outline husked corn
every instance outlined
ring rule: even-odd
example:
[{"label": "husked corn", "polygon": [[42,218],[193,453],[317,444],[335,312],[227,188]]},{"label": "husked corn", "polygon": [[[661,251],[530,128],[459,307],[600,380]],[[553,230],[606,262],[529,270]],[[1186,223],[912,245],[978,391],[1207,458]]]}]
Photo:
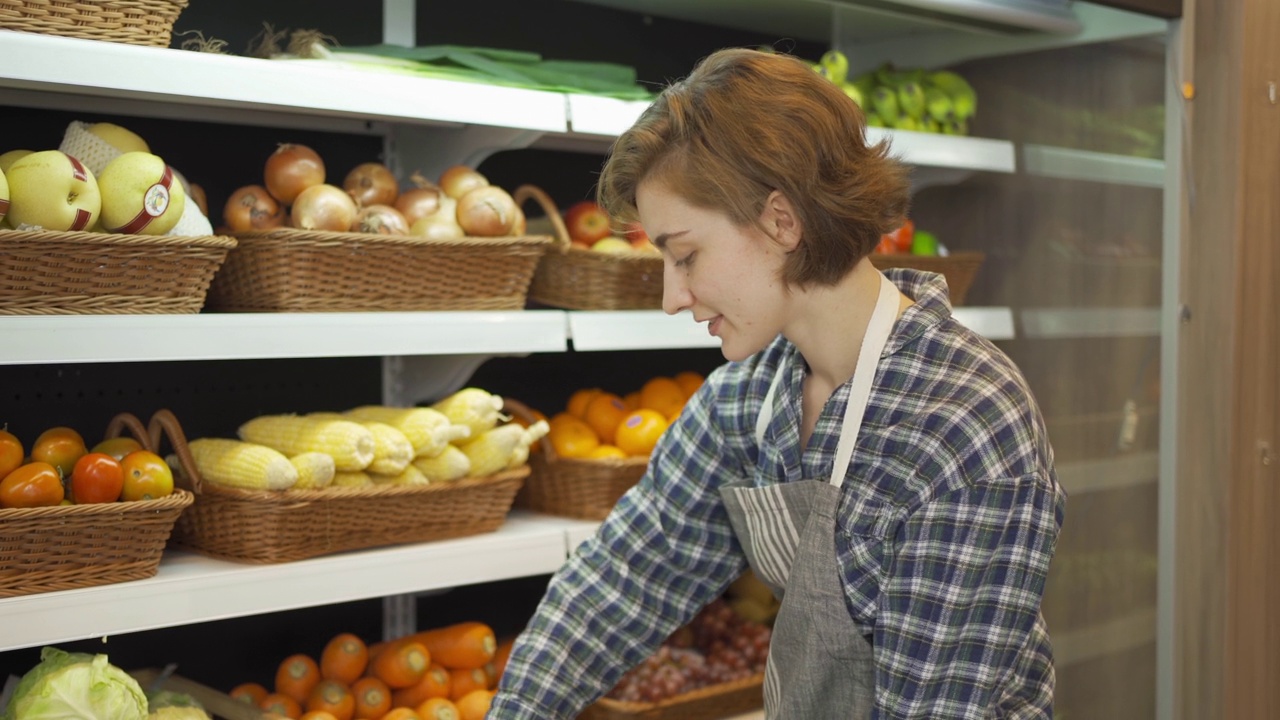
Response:
[{"label": "husked corn", "polygon": [[412,465],[407,465],[402,472],[395,474],[369,474],[375,484],[401,485],[416,486],[424,486],[430,484],[429,480],[422,472]]},{"label": "husked corn", "polygon": [[430,406],[442,413],[454,424],[469,427],[472,439],[489,430],[494,429],[503,418],[501,411],[503,407],[503,401],[501,397],[478,388],[464,388]]},{"label": "husked corn", "polygon": [[361,471],[336,471],[331,487],[359,487],[372,486],[374,482],[368,473]]},{"label": "husked corn", "polygon": [[270,415],[252,419],[239,427],[239,435],[242,440],[272,447],[288,456],[311,452],[323,452],[333,457],[337,471],[356,471],[366,469],[374,458],[375,441],[371,431],[358,423],[346,420],[290,415]]},{"label": "husked corn", "polygon": [[431,457],[437,455],[451,442],[471,436],[470,428],[453,424],[447,416],[434,409],[422,407],[403,408],[374,405],[356,407],[345,414],[353,420],[385,423],[401,431],[408,440],[413,449],[414,457]]},{"label": "husked corn", "polygon": [[527,428],[515,423],[509,423],[483,433],[474,439],[459,446],[471,461],[471,474],[476,477],[484,477],[505,469],[509,466],[516,454],[517,448],[524,447],[526,460],[528,446],[548,432],[549,426],[546,421],[540,420]]},{"label": "husked corn", "polygon": [[430,482],[448,482],[466,477],[470,474],[471,462],[467,455],[460,449],[453,445],[449,445],[437,456],[429,458],[416,458],[411,465],[418,469]]},{"label": "husked corn", "polygon": [[268,447],[231,439],[213,438],[202,438],[190,441],[188,445],[198,471],[204,481],[219,485],[249,489],[270,490],[283,490],[294,486],[298,480],[298,471],[283,454]]},{"label": "husked corn", "polygon": [[333,458],[325,453],[317,452],[307,452],[290,457],[289,460],[298,471],[298,480],[294,487],[301,489],[317,489],[327,487],[333,482],[336,470]]}]

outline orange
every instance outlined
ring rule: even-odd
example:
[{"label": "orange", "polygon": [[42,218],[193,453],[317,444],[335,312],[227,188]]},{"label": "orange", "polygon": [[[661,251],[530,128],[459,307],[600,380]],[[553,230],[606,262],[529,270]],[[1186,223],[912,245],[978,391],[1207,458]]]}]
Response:
[{"label": "orange", "polygon": [[360,678],[367,666],[369,655],[366,645],[359,637],[351,633],[342,633],[333,637],[324,647],[320,662],[320,672],[323,679],[335,680],[350,684]]},{"label": "orange", "polygon": [[299,702],[290,696],[279,693],[272,693],[263,697],[259,704],[259,708],[268,713],[273,713],[290,718],[298,718],[302,713],[302,708]]},{"label": "orange", "polygon": [[639,390],[623,395],[623,401],[628,410],[635,410],[641,407],[640,402],[641,394]]},{"label": "orange", "polygon": [[451,700],[443,697],[434,697],[425,701],[416,708],[417,713],[421,720],[459,720],[460,716],[457,708]]},{"label": "orange", "polygon": [[460,720],[484,720],[496,693],[487,689],[473,691],[455,701],[459,714]]},{"label": "orange", "polygon": [[617,430],[616,446],[629,456],[642,456],[649,455],[669,423],[665,414],[653,409],[642,408],[627,415]]},{"label": "orange", "polygon": [[575,417],[566,414],[562,414],[553,419],[547,437],[556,453],[562,457],[583,457],[600,444],[599,438],[587,423]]},{"label": "orange", "polygon": [[616,428],[628,411],[622,399],[613,393],[601,392],[593,396],[587,405],[583,419],[592,429],[602,443],[613,443]]},{"label": "orange", "polygon": [[572,393],[566,404],[566,412],[578,418],[584,418],[587,404],[597,394],[603,391],[599,388],[583,388]]},{"label": "orange", "polygon": [[351,691],[355,699],[355,707],[354,718],[365,719],[373,719],[380,718],[390,710],[392,705],[391,691],[384,682],[376,678],[366,677],[358,680],[351,685]]},{"label": "orange", "polygon": [[311,691],[321,679],[319,667],[313,659],[304,654],[296,654],[285,658],[278,667],[275,682],[275,693],[287,695],[301,703],[305,701]]},{"label": "orange", "polygon": [[322,680],[312,689],[306,700],[305,709],[310,712],[321,711],[330,713],[340,720],[352,720],[354,715],[355,699],[349,687],[345,684],[329,680]]},{"label": "orange", "polygon": [[673,379],[685,394],[686,398],[692,396],[701,386],[706,379],[700,374],[692,371],[684,371],[675,375]]},{"label": "orange", "polygon": [[627,454],[614,445],[603,444],[599,445],[583,457],[589,459],[627,458]]},{"label": "orange", "polygon": [[664,418],[681,408],[686,400],[686,394],[672,377],[658,376],[647,381],[640,390],[640,407],[655,410],[661,413]]}]

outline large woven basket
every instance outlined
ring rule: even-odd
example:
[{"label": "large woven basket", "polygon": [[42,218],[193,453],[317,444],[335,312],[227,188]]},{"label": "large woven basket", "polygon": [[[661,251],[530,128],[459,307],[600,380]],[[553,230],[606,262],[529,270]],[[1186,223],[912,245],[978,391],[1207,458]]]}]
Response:
[{"label": "large woven basket", "polygon": [[169,47],[172,28],[179,14],[188,5],[188,0],[0,0],[0,29],[12,30],[93,40],[109,41],[136,45]]},{"label": "large woven basket", "polygon": [[955,306],[963,305],[977,273],[984,261],[985,255],[979,252],[956,252],[946,256],[930,256],[906,254],[884,254],[874,253],[869,256],[874,266],[882,271],[893,268],[907,268],[942,274],[946,280],[951,304]]},{"label": "large woven basket", "polygon": [[125,235],[103,233],[0,230],[0,315],[67,314],[178,314],[199,312],[204,303],[211,280],[237,241],[221,236],[196,237]]},{"label": "large woven basket", "polygon": [[[532,472],[514,501],[517,506],[544,513],[588,520],[603,520],[620,498],[643,476],[648,464],[649,457],[632,457],[616,459],[596,459],[566,458],[557,456],[549,440],[545,436],[540,442],[540,451],[530,454],[529,462]],[[505,401],[507,411],[528,421],[534,419],[530,408],[508,397]]]},{"label": "large woven basket", "polygon": [[[172,494],[159,499],[21,509],[0,509],[0,598],[45,592],[89,587],[151,577],[157,573],[161,557],[177,518],[194,500],[192,493],[177,488]],[[108,436],[114,436],[121,427],[128,426],[144,448],[155,451],[156,446],[133,415],[121,415],[114,419],[108,429]]]},{"label": "large woven basket", "polygon": [[579,715],[579,720],[717,720],[757,710],[763,707],[763,675],[756,675],[746,679],[705,687],[654,703],[626,702],[605,698],[599,700]]},{"label": "large woven basket", "polygon": [[549,306],[579,310],[661,309],[663,285],[663,262],[661,256],[650,252],[635,251],[615,253],[598,252],[576,246],[570,242],[568,231],[558,211],[550,209],[546,217],[556,240],[556,247],[545,254],[538,264],[529,293],[532,300]]},{"label": "large woven basket", "polygon": [[[216,277],[210,292],[209,308],[228,312],[285,312],[507,310],[523,309],[537,261],[553,243],[550,237],[535,235],[491,238],[469,237],[441,241],[418,237],[338,232],[280,229],[235,235],[240,243]],[[534,186],[521,186],[512,194],[518,202],[546,197]]]}]

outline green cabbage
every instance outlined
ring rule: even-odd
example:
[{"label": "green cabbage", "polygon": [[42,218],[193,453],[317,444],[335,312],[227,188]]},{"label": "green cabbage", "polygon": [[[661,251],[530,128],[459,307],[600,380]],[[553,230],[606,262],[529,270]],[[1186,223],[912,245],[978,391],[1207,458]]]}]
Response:
[{"label": "green cabbage", "polygon": [[144,720],[147,716],[147,700],[139,684],[125,672],[109,664],[105,654],[68,653],[53,647],[44,647],[41,653],[41,662],[25,674],[17,686],[3,716],[3,720]]}]

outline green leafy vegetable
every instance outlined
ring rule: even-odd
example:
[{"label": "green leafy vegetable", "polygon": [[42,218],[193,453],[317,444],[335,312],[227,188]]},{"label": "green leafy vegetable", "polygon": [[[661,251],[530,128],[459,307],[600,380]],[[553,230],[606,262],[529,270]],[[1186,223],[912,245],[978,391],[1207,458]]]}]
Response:
[{"label": "green leafy vegetable", "polygon": [[53,647],[44,647],[41,653],[41,662],[25,674],[17,686],[3,716],[3,720],[143,720],[147,717],[147,700],[138,683],[122,670],[109,664],[105,654],[68,653]]}]

